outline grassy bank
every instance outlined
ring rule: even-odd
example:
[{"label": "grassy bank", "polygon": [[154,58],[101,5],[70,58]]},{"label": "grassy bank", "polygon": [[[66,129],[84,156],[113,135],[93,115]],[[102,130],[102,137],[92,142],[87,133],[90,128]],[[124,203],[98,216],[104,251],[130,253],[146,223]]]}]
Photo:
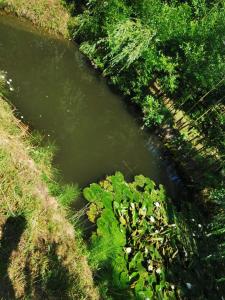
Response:
[{"label": "grassy bank", "polygon": [[[72,224],[69,220],[74,218],[69,212],[66,205],[77,196],[77,190],[70,187],[61,187],[55,183],[51,162],[52,151],[34,146],[30,143],[33,138],[27,133],[27,128],[15,118],[11,108],[1,95],[0,100],[0,200],[0,273],[1,282],[0,299],[9,299],[97,299],[98,295],[93,284],[91,271],[87,263],[84,247]],[[4,84],[0,84],[1,90]]]},{"label": "grassy bank", "polygon": [[68,36],[67,24],[69,19],[69,14],[63,6],[60,1],[56,0],[38,0],[40,1],[34,0],[0,0],[1,7],[8,13],[12,13],[20,17],[24,17],[29,20],[35,25],[37,25],[52,33],[59,34],[65,37],[69,37]]}]

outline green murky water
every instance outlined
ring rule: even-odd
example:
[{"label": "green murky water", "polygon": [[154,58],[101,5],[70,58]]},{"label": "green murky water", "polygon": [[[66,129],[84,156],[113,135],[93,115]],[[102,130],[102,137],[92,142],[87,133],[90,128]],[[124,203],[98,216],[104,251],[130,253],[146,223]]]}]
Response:
[{"label": "green murky water", "polygon": [[157,182],[165,184],[170,191],[174,188],[171,178],[171,168],[162,158],[157,146],[157,140],[155,136],[151,136],[141,129],[131,109],[120,96],[111,91],[105,80],[90,67],[78,50],[77,46],[70,42],[51,37],[36,30],[29,24],[8,16],[0,16],[0,69],[7,71],[7,78],[12,80],[14,91],[10,93],[9,98],[17,108],[21,117],[31,128],[39,131],[56,144],[58,150],[55,159],[55,163],[66,182],[77,182],[82,186],[102,178],[107,174],[111,174],[117,170],[123,171],[128,178],[141,173],[152,178]]}]

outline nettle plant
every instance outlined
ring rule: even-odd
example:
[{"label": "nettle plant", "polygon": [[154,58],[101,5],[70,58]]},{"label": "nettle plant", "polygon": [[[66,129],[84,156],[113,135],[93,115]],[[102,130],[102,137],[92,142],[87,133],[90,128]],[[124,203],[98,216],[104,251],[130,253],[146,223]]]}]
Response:
[{"label": "nettle plant", "polygon": [[98,184],[91,184],[90,187],[84,189],[84,196],[91,203],[88,212],[89,220],[97,224],[97,230],[92,233],[91,242],[91,247],[92,255],[99,264],[102,276],[106,278],[111,270],[109,281],[112,291],[116,289],[123,291],[127,291],[137,299],[173,299],[179,296],[178,282],[175,283],[172,273],[177,272],[179,273],[178,269],[172,271],[173,265],[179,262],[180,266],[190,258],[193,249],[190,241],[184,243],[184,233],[178,225],[178,220],[174,217],[172,209],[168,208],[166,196],[164,189],[161,185],[157,188],[155,183],[151,180],[141,175],[135,177],[134,182],[128,183],[124,180],[124,176],[118,171],[115,175],[107,177],[106,179]]}]

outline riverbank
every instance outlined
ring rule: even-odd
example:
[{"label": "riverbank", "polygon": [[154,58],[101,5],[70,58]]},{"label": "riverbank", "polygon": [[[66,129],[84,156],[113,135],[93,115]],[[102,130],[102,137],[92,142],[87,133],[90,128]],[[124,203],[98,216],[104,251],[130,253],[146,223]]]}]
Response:
[{"label": "riverbank", "polygon": [[5,299],[23,299],[27,298],[38,299],[44,298],[65,299],[98,299],[98,294],[93,283],[92,274],[87,262],[86,251],[77,230],[69,220],[77,218],[69,212],[68,205],[77,195],[77,189],[59,186],[55,181],[51,163],[52,153],[50,148],[43,148],[39,146],[34,146],[34,137],[30,136],[26,127],[14,116],[11,108],[1,94],[0,101],[0,176],[1,180],[0,189],[1,198],[0,205],[0,263],[1,269],[0,273],[1,281],[0,298]]},{"label": "riverbank", "polygon": [[0,8],[2,7],[6,13],[14,14],[19,17],[25,18],[31,21],[34,25],[38,26],[51,33],[55,34],[60,35],[67,38],[68,34],[67,25],[70,17],[68,12],[61,3],[60,1],[56,0],[42,0],[38,1],[34,0],[4,0],[1,2],[0,0]]}]

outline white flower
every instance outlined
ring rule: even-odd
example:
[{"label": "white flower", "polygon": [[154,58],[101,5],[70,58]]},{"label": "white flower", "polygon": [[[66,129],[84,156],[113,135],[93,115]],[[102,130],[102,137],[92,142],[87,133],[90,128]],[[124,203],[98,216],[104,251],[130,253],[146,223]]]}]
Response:
[{"label": "white flower", "polygon": [[194,234],[196,233],[191,234],[193,235],[193,237],[197,236]]},{"label": "white flower", "polygon": [[154,203],[156,207],[160,207],[160,203],[158,202],[156,202]]},{"label": "white flower", "polygon": [[171,285],[172,290],[176,289],[175,288],[175,286],[173,285]]},{"label": "white flower", "polygon": [[12,82],[12,79],[9,79],[9,82]]},{"label": "white flower", "polygon": [[156,235],[158,233],[160,232],[157,230],[155,230]]},{"label": "white flower", "polygon": [[195,219],[194,218],[191,219],[194,223]]},{"label": "white flower", "polygon": [[25,117],[22,116],[19,118],[23,119]]},{"label": "white flower", "polygon": [[150,220],[153,224],[155,222],[155,218],[152,216],[151,215]]},{"label": "white flower", "polygon": [[192,284],[188,282],[187,281],[186,286],[189,290],[190,289],[192,288]]},{"label": "white flower", "polygon": [[125,252],[128,254],[130,254],[132,250],[132,248],[131,247],[127,247],[126,249],[125,247]]},{"label": "white flower", "polygon": [[156,271],[157,274],[160,274],[161,273],[161,269],[159,268],[157,268]]},{"label": "white flower", "polygon": [[134,203],[131,203],[131,208],[134,209],[135,207]]},{"label": "white flower", "polygon": [[11,92],[12,91],[15,90],[11,87],[9,88]]},{"label": "white flower", "polygon": [[153,266],[151,265],[148,266],[148,271],[152,271],[153,270]]},{"label": "white flower", "polygon": [[203,226],[200,224],[198,224],[198,227],[201,228]]}]

